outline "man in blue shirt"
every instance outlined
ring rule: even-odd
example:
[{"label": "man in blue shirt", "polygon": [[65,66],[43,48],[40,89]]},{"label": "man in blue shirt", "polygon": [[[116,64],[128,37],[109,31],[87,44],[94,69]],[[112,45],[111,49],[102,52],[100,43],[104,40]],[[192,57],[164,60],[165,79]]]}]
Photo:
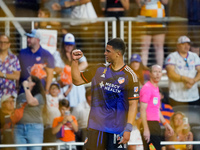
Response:
[{"label": "man in blue shirt", "polygon": [[[72,51],[72,62],[71,69],[73,82],[75,85],[79,85],[91,82],[92,95],[91,108],[88,125],[88,134],[87,138],[85,142],[85,148],[88,150],[95,150],[93,149],[104,150],[106,149],[111,150],[116,150],[120,149],[123,150],[126,148],[126,144],[129,140],[132,129],[132,123],[134,122],[136,115],[139,96],[139,86],[138,79],[136,75],[131,68],[127,66],[124,62],[123,57],[125,50],[125,45],[124,41],[118,38],[116,38],[109,41],[106,48],[104,55],[108,64],[100,64],[87,70],[83,72],[79,73],[78,64],[78,60],[84,55],[80,50],[76,50]],[[121,135],[124,137],[120,139]]]},{"label": "man in blue shirt", "polygon": [[49,88],[53,78],[54,60],[54,59],[50,52],[42,48],[40,44],[40,32],[39,34],[38,30],[32,30],[32,33],[27,33],[27,43],[28,47],[24,49],[21,50],[18,57],[20,62],[21,69],[21,73],[19,82],[20,88],[20,93],[23,92],[23,88],[21,85],[23,81],[27,79],[30,75],[34,75],[41,79],[46,91],[48,92]]}]

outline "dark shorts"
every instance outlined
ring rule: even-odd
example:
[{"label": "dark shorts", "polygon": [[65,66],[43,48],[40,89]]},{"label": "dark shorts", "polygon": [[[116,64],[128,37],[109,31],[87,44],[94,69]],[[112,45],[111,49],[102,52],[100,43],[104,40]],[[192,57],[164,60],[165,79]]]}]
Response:
[{"label": "dark shorts", "polygon": [[117,140],[118,136],[117,134],[113,134],[100,131],[99,130],[89,129],[87,135],[85,142],[84,148],[87,150],[126,150],[127,145],[125,144],[118,144],[119,141]]},{"label": "dark shorts", "polygon": [[149,145],[152,143],[154,146],[156,150],[161,150],[161,144],[160,146],[161,138],[161,129],[158,121],[148,121],[148,123],[147,121],[150,132],[150,141],[151,142],[147,143],[143,136],[143,129],[141,132],[143,142],[144,150],[149,150]]}]

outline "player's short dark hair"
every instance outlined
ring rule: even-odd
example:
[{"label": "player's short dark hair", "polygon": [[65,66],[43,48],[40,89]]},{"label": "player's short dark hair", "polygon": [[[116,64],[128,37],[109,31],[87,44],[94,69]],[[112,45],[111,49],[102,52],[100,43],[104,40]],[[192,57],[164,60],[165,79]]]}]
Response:
[{"label": "player's short dark hair", "polygon": [[118,50],[123,54],[121,55],[124,55],[126,48],[125,42],[120,38],[113,38],[115,39],[111,39],[111,40],[107,42],[107,45],[109,45],[113,47],[113,49]]},{"label": "player's short dark hair", "polygon": [[59,108],[64,107],[69,108],[70,107],[70,103],[67,99],[63,99],[59,101]]}]

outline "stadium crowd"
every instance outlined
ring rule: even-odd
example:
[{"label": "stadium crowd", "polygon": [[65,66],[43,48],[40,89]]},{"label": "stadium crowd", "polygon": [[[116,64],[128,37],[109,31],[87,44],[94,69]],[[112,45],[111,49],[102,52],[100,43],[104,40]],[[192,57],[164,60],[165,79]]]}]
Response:
[{"label": "stadium crowd", "polygon": [[[179,105],[188,110],[193,108],[200,107],[199,90],[200,71],[199,44],[199,40],[195,34],[194,29],[186,35],[180,35],[176,41],[176,49],[165,58],[164,53],[165,35],[167,32],[167,24],[158,22],[138,24],[143,27],[141,38],[141,52],[132,54],[130,60],[130,64],[125,64],[123,58],[125,46],[124,41],[118,38],[111,39],[107,44],[104,54],[106,59],[107,65],[99,65],[95,68],[88,63],[87,58],[82,52],[76,49],[76,38],[64,24],[53,21],[47,22],[35,22],[34,29],[26,33],[27,39],[27,48],[22,49],[15,55],[10,48],[12,44],[9,37],[3,33],[0,36],[0,138],[1,144],[20,144],[54,142],[62,143],[71,142],[81,142],[90,143],[83,146],[73,146],[72,150],[88,150],[95,147],[104,150],[105,146],[109,150],[121,149],[136,150],[149,150],[154,149],[159,150],[196,150],[199,146],[187,145],[174,145],[160,146],[160,141],[187,141],[200,140],[197,135],[195,128],[200,126],[200,123],[193,123],[190,118],[190,113],[185,113],[184,110],[174,111]],[[135,8],[135,13],[138,9],[138,15],[141,17],[164,18],[162,17],[173,15],[171,11],[176,3],[170,0],[137,0],[133,2],[130,0],[98,0],[98,10],[95,2],[90,0],[78,0],[74,1],[62,0],[41,0],[39,3],[33,0],[28,3],[22,0],[17,0],[15,6],[15,11],[21,7],[21,11],[32,11],[37,14],[41,18],[60,17],[65,18],[96,18],[101,16],[117,18],[134,14],[131,9]],[[63,35],[61,46],[53,54],[47,49],[42,47],[40,42],[42,37],[38,29],[58,30]],[[198,13],[200,14],[197,9],[200,4],[197,0],[193,0],[189,6],[189,0],[179,0],[179,3],[185,3],[185,15],[188,19],[188,24],[194,28],[199,25]],[[169,85],[165,93],[158,84],[162,76],[162,70],[166,70]],[[154,65],[148,66],[149,52],[151,41],[156,53],[156,61]],[[38,147],[18,147],[17,150],[42,150],[40,149],[51,150],[56,147]],[[83,8],[83,4],[89,16],[77,16],[76,13]],[[132,142],[143,142],[143,145],[137,146],[126,145],[127,141]],[[128,81],[127,85],[122,88],[120,86]],[[118,121],[114,121],[113,116],[117,116]],[[60,149],[70,149],[66,145]],[[104,120],[104,116],[109,118],[111,120]],[[78,25],[72,22],[68,25]],[[30,8],[31,3],[36,7]],[[102,107],[106,105],[106,112]],[[91,82],[91,85],[82,85]],[[113,124],[106,123],[112,120]],[[110,141],[117,141],[117,144]],[[101,92],[103,88],[106,92]],[[105,98],[105,102],[100,101]],[[117,115],[113,115],[115,110]],[[4,148],[7,149],[16,149],[14,148]],[[100,80],[97,75],[101,76]]]}]

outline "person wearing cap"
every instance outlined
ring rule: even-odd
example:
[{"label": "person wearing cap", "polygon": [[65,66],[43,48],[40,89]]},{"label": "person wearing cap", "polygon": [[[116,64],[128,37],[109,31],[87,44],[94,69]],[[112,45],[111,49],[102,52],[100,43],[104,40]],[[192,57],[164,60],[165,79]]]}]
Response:
[{"label": "person wearing cap", "polygon": [[34,75],[40,78],[44,87],[47,93],[48,91],[53,78],[54,60],[54,59],[50,52],[47,50],[41,47],[40,42],[40,34],[38,30],[34,29],[31,33],[26,33],[27,39],[27,48],[21,50],[18,57],[20,62],[21,68],[21,74],[19,82],[20,87],[21,86],[19,94],[23,92],[23,89],[22,82],[27,79],[30,75],[33,75],[32,72],[35,73],[34,69],[38,69],[37,65],[38,66],[40,66],[41,70],[35,72],[37,73]]},{"label": "person wearing cap", "polygon": [[63,99],[65,97],[64,94],[59,94],[61,93],[60,90],[60,84],[56,82],[52,82],[49,89],[49,93],[47,95],[46,93],[47,107],[49,115],[49,118],[46,120],[45,125],[49,126],[50,127],[51,127],[53,122],[54,118],[60,116],[60,113],[58,105],[59,104],[59,100]]},{"label": "person wearing cap", "polygon": [[188,105],[186,104],[193,105],[199,105],[199,95],[198,86],[197,82],[200,80],[200,60],[197,54],[190,51],[190,43],[191,43],[190,39],[186,36],[180,36],[178,39],[176,51],[168,55],[165,61],[166,69],[168,77],[169,85],[169,102],[171,106],[182,105]]},{"label": "person wearing cap", "polygon": [[0,100],[3,94],[9,94],[17,96],[16,83],[15,81],[20,79],[20,73],[21,69],[19,61],[16,55],[12,54],[9,50],[11,44],[9,38],[5,35],[1,35],[0,38],[0,75]]},{"label": "person wearing cap", "polygon": [[15,105],[15,96],[14,96],[10,94],[5,94],[1,97],[1,101],[0,118],[0,133],[2,136],[1,140],[0,138],[1,144],[14,144],[14,141],[12,136],[12,132],[11,127],[12,129],[11,123],[12,125],[11,121],[10,116],[14,111]]},{"label": "person wearing cap", "polygon": [[[76,86],[72,84],[72,80],[69,81],[71,82],[64,82],[69,78],[71,78],[71,64],[72,60],[71,53],[75,48],[75,38],[73,34],[69,33],[67,33],[64,37],[63,46],[61,50],[58,52],[57,50],[54,54],[55,63],[55,67],[54,72],[55,70],[56,74],[61,77],[57,79],[61,86],[62,87],[61,92],[64,93],[64,91],[67,91],[67,89],[72,89],[66,97],[70,102],[70,107],[74,107],[78,105],[78,103],[83,102],[81,101],[86,101],[86,98],[82,95],[85,95],[85,89],[84,85],[80,86]],[[88,65],[87,60],[85,56],[83,56],[79,61],[79,70],[82,71],[86,69]],[[65,71],[66,66],[68,68],[70,68],[68,72]],[[66,79],[62,78],[63,76],[61,76],[60,75],[64,74],[64,78],[65,77],[67,77]]]},{"label": "person wearing cap", "polygon": [[133,70],[136,74],[137,75],[141,85],[144,85],[149,79],[149,68],[143,65],[141,58],[139,54],[132,54],[132,55],[130,59],[130,63],[129,65]]}]

